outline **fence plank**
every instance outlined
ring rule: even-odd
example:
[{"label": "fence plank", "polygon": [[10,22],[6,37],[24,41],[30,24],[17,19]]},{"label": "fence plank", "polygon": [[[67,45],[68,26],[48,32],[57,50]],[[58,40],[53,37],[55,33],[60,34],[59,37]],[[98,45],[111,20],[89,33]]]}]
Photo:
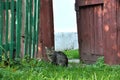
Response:
[{"label": "fence plank", "polygon": [[5,14],[6,18],[6,21],[5,19],[6,23],[6,36],[5,40],[6,38],[5,42],[6,40],[5,45],[5,51],[6,49],[5,57],[7,60],[7,56],[8,46],[8,24],[9,20],[8,17],[9,19],[8,14],[9,5],[8,0],[6,0],[5,6],[6,12],[6,16]]},{"label": "fence plank", "polygon": [[2,55],[3,45],[2,47],[3,43],[2,45],[3,39],[2,41],[3,37],[3,2],[4,1],[0,0],[0,62],[2,59]]},{"label": "fence plank", "polygon": [[35,47],[35,36],[36,38],[35,33],[35,28],[36,16],[36,0],[34,0],[33,5],[34,5],[33,8],[33,20],[32,33],[33,33],[32,36],[32,57],[34,57]]},{"label": "fence plank", "polygon": [[17,53],[16,57],[19,58],[20,57],[20,53],[21,47],[20,49],[21,45],[21,41],[20,43],[21,39],[21,21],[22,17],[21,19],[22,13],[21,14],[22,8],[22,4],[21,6],[22,1],[21,0],[17,0],[16,11],[16,22],[17,20],[16,29],[16,35],[17,33],[16,38],[16,53]]},{"label": "fence plank", "polygon": [[30,57],[31,51],[31,44],[30,46],[31,40],[31,35],[30,37],[31,29],[31,22],[30,24],[31,20],[30,15],[31,17],[30,10],[31,7],[30,2],[32,0],[28,0],[28,33],[27,37],[28,39],[28,54]]},{"label": "fence plank", "polygon": [[13,54],[14,44],[14,33],[15,35],[14,29],[15,25],[14,24],[15,20],[14,22],[14,0],[11,0],[11,26],[10,30],[11,28],[10,32],[11,30],[10,35],[10,44],[11,42],[10,47],[10,60],[14,59],[13,58]]},{"label": "fence plank", "polygon": [[25,26],[26,24],[25,29],[25,50],[24,48],[25,52],[24,50],[25,55],[28,55],[28,6],[29,8],[28,4],[29,6],[28,1],[30,0],[26,0],[26,5],[27,3],[26,8],[26,22]]},{"label": "fence plank", "polygon": [[31,54],[32,48],[31,50],[32,45],[31,47],[32,43],[32,26],[33,22],[32,9],[32,0],[30,0],[29,3],[29,18],[28,22],[29,20],[28,25],[28,31],[29,35],[28,33],[29,41],[29,55],[31,58]]},{"label": "fence plank", "polygon": [[[38,28],[39,24],[38,26],[39,18],[39,13],[40,9],[39,11],[40,7],[40,0],[37,0],[36,5],[37,6],[36,9],[36,21],[35,26],[36,32],[35,33],[36,39],[35,37],[36,42],[35,40],[36,46],[36,53],[39,53],[38,52],[38,34],[39,30],[38,32],[39,28],[38,30],[39,26]],[[36,55],[35,57],[37,57],[37,54]]]}]

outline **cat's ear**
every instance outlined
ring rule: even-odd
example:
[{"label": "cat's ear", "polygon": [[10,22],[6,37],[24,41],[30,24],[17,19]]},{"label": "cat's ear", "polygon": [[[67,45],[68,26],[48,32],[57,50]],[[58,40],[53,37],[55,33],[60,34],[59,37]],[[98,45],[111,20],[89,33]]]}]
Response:
[{"label": "cat's ear", "polygon": [[47,50],[48,49],[45,45],[45,49]]},{"label": "cat's ear", "polygon": [[54,50],[54,47],[51,47],[52,50]]}]

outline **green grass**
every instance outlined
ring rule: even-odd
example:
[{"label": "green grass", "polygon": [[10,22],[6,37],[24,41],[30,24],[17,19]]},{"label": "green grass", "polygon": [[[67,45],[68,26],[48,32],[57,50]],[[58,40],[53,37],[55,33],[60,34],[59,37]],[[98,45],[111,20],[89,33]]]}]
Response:
[{"label": "green grass", "polygon": [[120,66],[109,66],[104,64],[103,58],[100,58],[97,62],[96,64],[90,65],[81,64],[69,63],[69,66],[67,67],[56,66],[51,64],[47,62],[35,60],[36,59],[29,60],[29,61],[25,59],[20,62],[20,64],[16,64],[11,66],[12,67],[8,66],[4,66],[1,62],[0,69],[0,80],[120,80]]},{"label": "green grass", "polygon": [[67,56],[69,59],[79,59],[79,54],[78,49],[74,50],[65,50],[64,52]]},{"label": "green grass", "polygon": [[[120,80],[120,67],[119,65],[113,66],[111,66],[104,64],[104,58],[102,57],[98,59],[98,60],[95,64],[89,65],[84,64],[80,63],[79,64],[75,63],[69,63],[68,67],[64,67],[52,65],[51,63],[42,61],[39,61],[35,59],[31,59],[27,58],[20,60],[13,62],[11,62],[7,65],[4,64],[4,61],[0,62],[0,80]],[[78,51],[79,50],[71,50],[69,51],[65,51],[65,55],[66,53],[69,58],[79,58]]]}]

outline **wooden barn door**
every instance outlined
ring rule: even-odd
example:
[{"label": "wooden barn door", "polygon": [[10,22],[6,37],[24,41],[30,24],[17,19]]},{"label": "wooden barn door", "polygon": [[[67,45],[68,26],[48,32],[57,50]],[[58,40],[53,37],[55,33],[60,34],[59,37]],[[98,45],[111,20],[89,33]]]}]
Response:
[{"label": "wooden barn door", "polygon": [[103,55],[103,29],[102,31],[103,25],[103,1],[101,0],[76,0],[76,10],[77,16],[78,32],[79,44],[80,52],[80,56],[82,61],[86,63],[94,63],[97,59],[99,56]]}]

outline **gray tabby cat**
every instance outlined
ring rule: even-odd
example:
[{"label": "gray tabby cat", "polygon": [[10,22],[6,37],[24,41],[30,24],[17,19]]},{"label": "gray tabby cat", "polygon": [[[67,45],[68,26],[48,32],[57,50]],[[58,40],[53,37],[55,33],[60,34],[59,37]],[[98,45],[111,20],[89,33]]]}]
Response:
[{"label": "gray tabby cat", "polygon": [[51,48],[49,48],[45,47],[46,51],[46,53],[50,62],[56,65],[64,66],[68,66],[68,58],[67,57],[63,52],[59,51],[55,51],[53,47]]}]

